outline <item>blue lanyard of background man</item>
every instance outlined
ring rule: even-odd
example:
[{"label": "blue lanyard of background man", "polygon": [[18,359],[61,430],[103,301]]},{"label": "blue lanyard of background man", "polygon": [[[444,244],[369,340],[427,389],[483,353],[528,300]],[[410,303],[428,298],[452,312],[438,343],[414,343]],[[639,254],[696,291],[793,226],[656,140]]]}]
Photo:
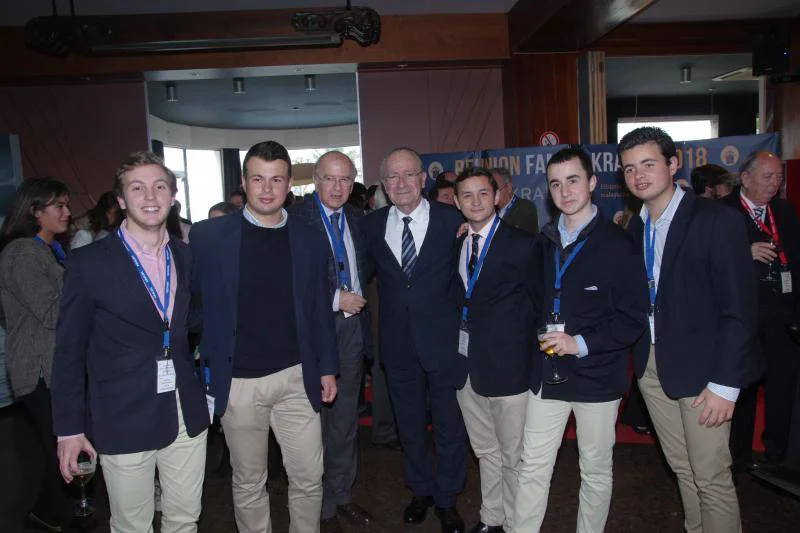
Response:
[{"label": "blue lanyard of background man", "polygon": [[168,312],[170,300],[171,279],[171,254],[168,245],[165,250],[166,262],[166,275],[164,297],[163,305],[150,278],[144,269],[140,261],[133,250],[127,242],[121,230],[118,228],[117,233],[133,262],[139,275],[153,300],[155,301],[156,306],[163,316],[163,348],[165,357],[169,357],[170,339],[170,332],[169,327]]},{"label": "blue lanyard of background man", "polygon": [[555,257],[555,296],[553,302],[553,315],[555,316],[560,315],[561,292],[563,276],[567,269],[585,244],[586,238],[575,245],[573,250],[564,263],[563,268],[560,264],[560,252],[557,246],[554,253]]},{"label": "blue lanyard of background man", "polygon": [[324,224],[331,240],[336,262],[338,266],[337,270],[340,283],[348,291],[352,290],[350,274],[345,267],[346,253],[347,255],[344,239],[345,222],[344,209],[340,214],[340,230],[341,240],[337,239],[332,225],[329,218],[326,214],[322,203],[316,192],[312,193],[317,203]]},{"label": "blue lanyard of background man", "polygon": [[59,263],[63,265],[66,258],[66,255],[62,246],[55,239],[49,244],[45,241],[38,235],[33,238],[49,247]]},{"label": "blue lanyard of background man", "polygon": [[645,259],[648,282],[649,293],[651,312],[655,305],[657,290],[654,275],[655,249],[655,226],[651,234],[651,221],[648,213],[645,225]]},{"label": "blue lanyard of background man", "polygon": [[[467,324],[468,309],[470,300],[477,281],[490,244],[500,221],[500,217],[496,216],[488,234],[486,240],[480,253],[474,270],[468,281],[464,306],[462,310],[462,325]],[[467,254],[466,268],[466,272],[469,273],[469,258],[470,254]]]}]

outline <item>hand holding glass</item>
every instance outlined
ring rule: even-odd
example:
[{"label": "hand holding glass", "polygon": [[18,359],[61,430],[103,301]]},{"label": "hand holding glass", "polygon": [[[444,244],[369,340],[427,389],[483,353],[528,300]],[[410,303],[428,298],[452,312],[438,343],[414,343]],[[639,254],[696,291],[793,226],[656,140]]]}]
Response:
[{"label": "hand holding glass", "polygon": [[[552,347],[543,350],[550,360],[551,372],[550,376],[544,382],[551,385],[559,384],[567,381],[567,377],[561,375],[558,369],[555,352]],[[537,338],[541,349],[545,342],[543,339],[544,335],[551,332],[552,328],[545,326],[537,330]]]},{"label": "hand holding glass", "polygon": [[93,459],[90,455],[85,452],[81,452],[78,457],[77,463],[78,471],[74,472],[73,483],[80,485],[81,496],[76,506],[75,517],[86,517],[90,516],[94,513],[94,509],[87,497],[85,491],[85,487],[93,477],[96,470],[96,459]]}]

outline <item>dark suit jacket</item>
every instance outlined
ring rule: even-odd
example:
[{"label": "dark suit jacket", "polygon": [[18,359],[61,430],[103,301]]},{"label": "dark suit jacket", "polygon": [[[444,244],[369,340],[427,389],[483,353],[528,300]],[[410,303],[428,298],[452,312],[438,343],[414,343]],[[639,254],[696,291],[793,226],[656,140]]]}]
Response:
[{"label": "dark suit jacket", "polygon": [[[791,314],[797,314],[800,310],[800,249],[800,221],[793,205],[785,199],[774,198],[769,203],[770,208],[774,215],[783,249],[788,259],[793,283],[793,292],[788,294],[782,294],[780,283],[766,283],[758,281],[767,275],[768,266],[760,261],[753,261],[754,273],[759,289],[759,307],[780,308]],[[739,186],[730,194],[719,201],[735,209],[744,217],[749,243],[760,242],[769,242],[770,236],[763,232],[754,222],[740,201],[741,188]],[[775,275],[779,275],[780,263],[777,258],[772,264]],[[769,218],[765,217],[765,223],[769,228]]]},{"label": "dark suit jacket", "polygon": [[[744,388],[758,379],[760,369],[754,354],[753,345],[757,324],[757,302],[755,278],[743,219],[737,213],[715,201],[697,197],[687,189],[670,225],[662,260],[655,312],[656,355],[659,379],[666,394],[674,398],[696,396],[710,382],[726,386]],[[646,366],[650,340],[649,330],[637,344],[634,353],[636,374],[641,377]],[[638,215],[632,218],[628,229],[636,240],[638,249],[643,250],[644,224]]]},{"label": "dark suit jacket", "polygon": [[[190,243],[195,259],[195,266],[192,278],[192,293],[202,301],[202,355],[210,364],[212,385],[215,396],[215,413],[222,417],[227,406],[232,376],[238,313],[239,265],[243,223],[248,223],[240,212],[193,224]],[[290,215],[287,222],[293,269],[292,283],[297,337],[306,392],[315,411],[321,408],[321,375],[338,375],[338,354],[332,308],[327,279],[327,251],[330,245],[325,237],[298,219]],[[281,305],[265,295],[264,305]]]},{"label": "dark suit jacket", "polygon": [[454,207],[430,201],[430,219],[426,234],[410,279],[406,275],[385,240],[387,219],[390,207],[385,207],[366,216],[362,223],[369,257],[377,272],[380,307],[380,321],[379,325],[381,361],[386,367],[407,368],[416,360],[428,371],[438,370],[451,363],[453,354],[457,353],[459,313],[452,281],[454,265],[453,256],[457,232],[464,219]]},{"label": "dark suit jacket", "polygon": [[[367,276],[368,270],[364,238],[360,225],[364,216],[362,212],[349,204],[344,204],[343,209],[346,220],[352,239],[355,251],[358,275],[362,294],[366,297],[368,282]],[[308,226],[320,232],[328,239],[327,230],[322,220],[317,201],[312,197],[306,201],[292,205],[289,210],[291,215],[303,220]],[[369,306],[365,306],[359,314],[362,330],[365,356],[371,358],[372,354],[371,317]],[[328,281],[331,298],[333,298],[339,286],[339,281],[336,263],[333,251],[329,244],[328,249]]]},{"label": "dark suit jacket", "polygon": [[[540,323],[540,308],[541,295],[537,294],[537,278],[542,274],[537,254],[536,238],[512,227],[501,220],[488,250],[470,302],[468,317],[469,341],[469,357],[454,353],[454,376],[456,388],[463,388],[469,375],[472,390],[483,396],[490,397],[516,395],[527,391],[533,358],[538,355],[536,330]],[[457,240],[454,261],[454,281],[459,299],[459,309],[463,307],[466,294],[464,282],[459,272],[460,254],[466,234]]]},{"label": "dark suit jacket", "polygon": [[536,206],[530,201],[523,198],[517,197],[517,200],[511,209],[510,208],[503,219],[507,224],[533,235],[536,235],[539,231],[538,212]]},{"label": "dark suit jacket", "polygon": [[[157,359],[161,358],[163,322],[130,257],[115,232],[107,237],[73,252],[68,258],[57,330],[57,341],[54,359],[52,395],[54,430],[60,437],[85,432],[99,453],[110,454],[132,453],[163,448],[175,440],[178,428],[175,392],[156,394]],[[190,436],[198,435],[210,424],[202,384],[187,342],[192,261],[190,249],[180,241],[172,237],[169,241],[177,282],[171,325],[171,352],[185,425]]]},{"label": "dark suit jacket", "polygon": [[[646,291],[647,277],[642,257],[632,238],[598,211],[595,217],[581,232],[576,243],[585,239],[585,244],[566,271],[562,280],[561,315],[569,335],[582,335],[588,349],[588,355],[584,357],[567,356],[559,357],[557,363],[561,372],[568,376],[568,381],[555,385],[542,384],[542,373],[547,374],[551,364],[538,349],[530,388],[536,393],[542,388],[542,398],[578,402],[606,402],[621,398],[630,387],[628,368],[630,348],[640,339],[648,325],[647,315],[648,299]],[[574,244],[563,250],[556,223],[544,225],[540,240],[543,264],[538,267],[544,271],[544,297],[541,304],[545,317],[551,313],[555,294],[555,253],[558,249],[562,258],[574,249]]]}]

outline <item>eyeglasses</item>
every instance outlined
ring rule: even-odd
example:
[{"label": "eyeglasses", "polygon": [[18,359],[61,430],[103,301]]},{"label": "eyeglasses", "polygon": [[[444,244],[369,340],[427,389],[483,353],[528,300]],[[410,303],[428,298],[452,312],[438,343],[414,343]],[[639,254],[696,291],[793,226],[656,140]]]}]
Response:
[{"label": "eyeglasses", "polygon": [[398,182],[401,178],[405,181],[410,181],[414,179],[422,173],[422,169],[415,171],[407,171],[401,174],[395,174],[388,176],[384,176],[384,181],[388,184],[392,184]]}]

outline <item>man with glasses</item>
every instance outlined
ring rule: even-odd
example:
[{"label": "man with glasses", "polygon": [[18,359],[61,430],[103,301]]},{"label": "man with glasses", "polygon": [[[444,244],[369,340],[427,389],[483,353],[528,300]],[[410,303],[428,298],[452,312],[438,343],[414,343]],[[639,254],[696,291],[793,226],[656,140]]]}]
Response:
[{"label": "man with glasses", "polygon": [[328,281],[335,323],[341,373],[337,377],[337,398],[334,403],[323,407],[321,414],[323,432],[324,458],[323,498],[321,520],[321,533],[336,533],[342,531],[337,515],[354,525],[367,526],[374,520],[368,512],[352,501],[351,489],[357,474],[358,401],[364,366],[364,356],[369,355],[370,319],[364,296],[366,288],[366,261],[363,238],[360,229],[362,211],[347,203],[355,183],[356,169],[351,159],[340,151],[332,151],[325,154],[317,161],[314,173],[315,191],[309,200],[293,205],[289,212],[312,229],[327,236],[330,245],[328,255]]},{"label": "man with glasses", "polygon": [[513,182],[510,172],[505,168],[500,167],[491,169],[493,178],[497,184],[498,194],[498,205],[497,203],[498,214],[503,221],[510,225],[535,236],[539,231],[538,214],[536,206],[530,201],[515,195],[513,187]]},{"label": "man with glasses", "polygon": [[[380,351],[387,377],[400,439],[404,453],[405,479],[414,496],[403,514],[406,525],[425,521],[428,508],[435,504],[443,533],[462,533],[465,525],[455,508],[456,495],[462,490],[466,475],[466,435],[456,396],[450,364],[457,352],[459,315],[452,285],[456,235],[464,219],[454,208],[424,199],[421,193],[426,176],[418,153],[408,148],[399,148],[390,152],[380,164],[380,176],[393,206],[378,210],[365,217],[363,225],[368,253],[377,271],[380,305]],[[431,411],[436,454],[435,467],[428,439],[428,405]]]}]

